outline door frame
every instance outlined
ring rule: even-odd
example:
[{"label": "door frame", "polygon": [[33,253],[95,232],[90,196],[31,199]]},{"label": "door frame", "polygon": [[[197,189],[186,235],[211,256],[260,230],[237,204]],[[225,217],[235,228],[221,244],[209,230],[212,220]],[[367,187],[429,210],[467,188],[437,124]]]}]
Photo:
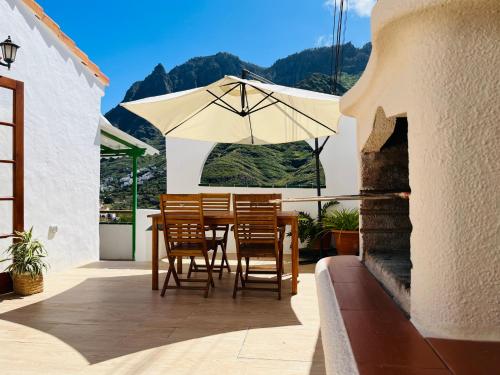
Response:
[{"label": "door frame", "polygon": [[[11,122],[4,122],[0,121],[0,126],[4,126],[12,128],[12,159],[0,160],[0,163],[7,164],[11,164],[13,168],[12,189],[13,193],[11,197],[0,197],[0,201],[11,201],[13,205],[12,216],[12,233],[0,233],[0,238],[9,238],[17,231],[24,231],[24,83],[7,77],[0,76],[0,89],[5,88],[13,91],[12,110],[13,117]],[[8,292],[12,290],[12,282],[6,273],[0,273],[0,294]]]}]

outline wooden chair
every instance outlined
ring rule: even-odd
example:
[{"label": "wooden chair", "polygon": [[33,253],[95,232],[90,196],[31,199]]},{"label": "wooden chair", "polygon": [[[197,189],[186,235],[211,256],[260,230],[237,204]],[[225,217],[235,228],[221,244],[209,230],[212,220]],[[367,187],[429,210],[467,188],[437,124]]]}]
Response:
[{"label": "wooden chair", "polygon": [[[277,208],[275,204],[269,203],[269,195],[259,194],[235,194],[233,197],[233,209],[235,217],[234,233],[236,245],[238,262],[233,293],[234,299],[238,290],[248,289],[257,290],[266,290],[278,292],[278,299],[281,299],[281,285],[283,261],[283,254],[282,247],[279,243],[279,231],[277,223]],[[243,277],[242,258],[249,259],[253,257],[264,258],[271,258],[275,259],[276,267],[272,272],[276,274],[276,280],[268,279],[250,279]],[[276,284],[276,288],[252,287],[246,285],[252,283],[269,283]],[[268,273],[271,271],[261,271],[256,273]],[[238,285],[241,281],[241,287]]]},{"label": "wooden chair", "polygon": [[[167,255],[169,266],[161,294],[162,298],[165,295],[166,289],[190,289],[205,290],[204,297],[208,297],[210,286],[214,286],[211,267],[208,255],[208,248],[206,239],[203,212],[202,198],[200,194],[162,194],[160,197],[160,206],[163,219],[163,230],[164,238],[167,250]],[[176,257],[195,257],[196,255],[205,259],[207,278],[203,279],[188,278],[182,279],[178,277],[175,266],[175,261]],[[181,283],[204,283],[206,286],[185,286]],[[175,282],[175,286],[168,286],[171,274]]]},{"label": "wooden chair", "polygon": [[[205,226],[206,232],[211,232],[207,239],[208,248],[213,250],[211,263],[212,271],[217,271],[219,274],[219,279],[221,279],[224,269],[227,269],[230,274],[231,270],[226,253],[229,225],[212,225],[210,226]],[[202,193],[203,212],[229,212],[230,210],[231,194],[227,193]],[[194,258],[192,256],[188,274],[188,278],[190,277],[192,272],[199,272],[206,271],[206,268],[197,264]],[[215,265],[217,251],[220,246],[222,253],[221,265]]]},{"label": "wooden chair", "polygon": [[[249,274],[253,273],[254,274],[263,274],[274,273],[274,271],[256,270],[251,271],[250,266],[250,259],[245,257],[245,266],[246,264],[245,273],[245,280],[248,280]],[[269,201],[271,200],[282,199],[282,193],[267,193],[265,194],[253,194],[253,195]],[[283,251],[283,247],[284,239],[286,235],[286,226],[278,226],[279,240],[280,250]],[[281,202],[275,205],[277,212],[282,211],[282,204]],[[282,274],[285,272],[282,266]]]}]

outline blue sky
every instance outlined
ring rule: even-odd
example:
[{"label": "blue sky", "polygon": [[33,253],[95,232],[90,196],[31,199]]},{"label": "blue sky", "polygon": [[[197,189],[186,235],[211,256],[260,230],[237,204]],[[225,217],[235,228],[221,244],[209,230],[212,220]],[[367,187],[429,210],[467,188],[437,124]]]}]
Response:
[{"label": "blue sky", "polygon": [[[332,4],[334,0],[113,0],[37,0],[42,7],[95,63],[110,77],[111,83],[102,102],[103,114],[121,101],[127,88],[134,82],[142,79],[161,61],[167,71],[193,57],[213,54],[220,51],[230,52],[247,61],[263,66],[269,66],[277,59],[305,49],[326,44],[331,40],[332,18]],[[358,47],[370,40],[370,33],[368,13],[375,0],[350,0],[346,38]]]}]

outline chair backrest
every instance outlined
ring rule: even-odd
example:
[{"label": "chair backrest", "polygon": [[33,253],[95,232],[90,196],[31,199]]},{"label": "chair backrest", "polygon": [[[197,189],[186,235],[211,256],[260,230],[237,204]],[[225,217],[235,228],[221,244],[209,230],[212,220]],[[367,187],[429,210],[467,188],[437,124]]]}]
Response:
[{"label": "chair backrest", "polygon": [[231,195],[230,193],[201,193],[202,198],[203,210],[204,212],[215,211],[219,212],[222,211],[227,212],[225,211],[230,211]]},{"label": "chair backrest", "polygon": [[160,197],[160,205],[164,226],[164,236],[168,251],[172,243],[205,243],[205,236],[203,210],[202,199],[201,194],[162,194]]},{"label": "chair backrest", "polygon": [[241,245],[265,243],[274,244],[276,249],[278,245],[277,216],[277,209],[276,204],[269,203],[269,194],[233,194],[233,207],[235,219],[235,238],[238,251]]},{"label": "chair backrest", "polygon": [[[269,194],[261,194],[264,196],[268,196],[270,201],[271,200],[282,199],[282,194],[280,193],[273,193]],[[282,202],[275,204],[277,211],[282,211]]]},{"label": "chair backrest", "polygon": [[[281,200],[282,198],[282,194],[280,193],[263,193],[261,194],[250,194],[253,196],[260,200],[260,199],[269,201],[272,200],[277,200],[277,199]],[[282,211],[282,202],[275,204],[276,210],[278,211]]]}]

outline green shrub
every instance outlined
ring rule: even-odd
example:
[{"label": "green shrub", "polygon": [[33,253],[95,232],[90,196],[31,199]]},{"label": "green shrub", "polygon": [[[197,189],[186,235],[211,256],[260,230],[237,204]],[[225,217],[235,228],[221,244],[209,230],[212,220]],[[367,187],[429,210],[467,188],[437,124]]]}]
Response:
[{"label": "green shrub", "polygon": [[[312,245],[312,241],[318,239],[323,232],[324,234],[324,226],[317,219],[312,217],[309,213],[300,211],[298,218],[298,236],[301,242],[308,248]],[[326,217],[329,213],[330,208],[339,204],[339,202],[335,201],[328,201],[322,205],[322,212],[321,210],[322,217]],[[289,237],[292,234],[288,233]]]},{"label": "green shrub", "polygon": [[339,230],[354,231],[359,229],[359,213],[357,209],[347,209],[343,208],[345,209],[336,210],[330,213],[324,217],[323,222],[323,227],[327,230]]}]

